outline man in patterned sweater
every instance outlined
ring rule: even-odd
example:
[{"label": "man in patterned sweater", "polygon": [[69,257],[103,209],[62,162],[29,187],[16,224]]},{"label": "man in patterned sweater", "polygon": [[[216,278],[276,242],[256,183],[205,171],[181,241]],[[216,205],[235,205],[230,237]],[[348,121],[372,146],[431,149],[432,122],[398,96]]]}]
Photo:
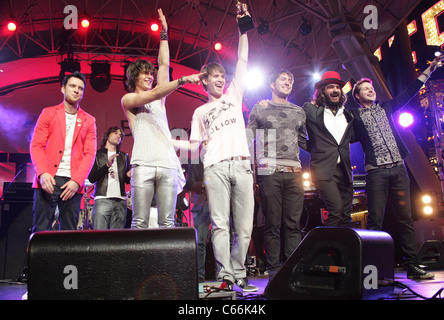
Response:
[{"label": "man in patterned sweater", "polygon": [[361,79],[355,85],[352,92],[353,97],[362,107],[351,110],[355,119],[353,123],[356,139],[361,142],[365,154],[366,184],[366,190],[368,209],[368,217],[367,228],[371,230],[381,230],[387,201],[389,197],[394,207],[395,219],[397,220],[402,250],[405,256],[405,263],[407,267],[407,277],[414,279],[431,279],[435,275],[426,272],[418,265],[419,261],[416,252],[416,241],[412,218],[410,202],[409,179],[403,159],[408,155],[408,151],[397,131],[391,115],[403,107],[413,98],[442,60],[443,56],[435,59],[425,71],[411,84],[395,98],[380,104],[376,100],[376,94],[370,79]]},{"label": "man in patterned sweater", "polygon": [[[300,151],[299,147],[306,149],[305,113],[303,109],[287,100],[292,90],[294,78],[292,73],[286,70],[273,74],[270,80],[270,87],[272,94],[272,99],[266,103],[255,104],[250,114],[247,130],[250,135],[250,142],[257,135],[263,140],[256,144],[259,148],[257,182],[259,186],[261,205],[265,217],[264,240],[265,255],[267,261],[269,276],[272,277],[296,248],[301,241],[300,220],[303,207],[304,193],[299,155]],[[284,248],[283,262],[281,260],[281,242]],[[284,238],[281,240],[281,224],[283,229]]]}]

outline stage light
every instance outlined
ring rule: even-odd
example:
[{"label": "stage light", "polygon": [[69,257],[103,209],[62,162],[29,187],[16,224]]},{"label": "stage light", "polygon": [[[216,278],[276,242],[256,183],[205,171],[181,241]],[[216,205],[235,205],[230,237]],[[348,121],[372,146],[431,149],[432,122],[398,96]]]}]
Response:
[{"label": "stage light", "polygon": [[302,23],[299,28],[300,33],[304,36],[305,36],[309,35],[312,31],[312,26],[310,22],[304,17],[302,17],[303,22]]},{"label": "stage light", "polygon": [[413,115],[407,112],[403,112],[399,117],[399,119],[398,121],[401,126],[405,128],[406,128],[412,125],[414,121]]},{"label": "stage light", "polygon": [[432,201],[432,199],[430,195],[423,195],[422,198],[421,197],[423,203],[426,204],[430,204]]},{"label": "stage light", "polygon": [[87,29],[90,27],[90,21],[89,19],[85,17],[86,18],[82,18],[81,23],[82,28]]},{"label": "stage light", "polygon": [[425,206],[423,209],[423,213],[427,215],[429,215],[433,214],[433,208],[430,206]]},{"label": "stage light", "polygon": [[94,62],[92,63],[91,64],[91,73],[90,82],[93,89],[98,92],[105,92],[109,87],[111,83],[110,64],[106,62]]},{"label": "stage light", "polygon": [[310,174],[308,172],[304,172],[302,176],[304,180],[306,180],[310,179]]},{"label": "stage light", "polygon": [[156,22],[151,22],[150,27],[151,31],[156,32],[160,29],[160,27],[158,23]]},{"label": "stage light", "polygon": [[59,80],[62,85],[62,83],[66,73],[72,73],[76,71],[80,72],[80,63],[81,62],[70,59],[66,59],[60,62],[61,70],[59,74]]},{"label": "stage light", "polygon": [[219,42],[215,42],[214,44],[214,48],[217,52],[218,51],[222,50],[223,47],[221,43]]},{"label": "stage light", "polygon": [[318,72],[314,72],[312,75],[312,77],[313,81],[318,82],[321,78],[321,74]]},{"label": "stage light", "polygon": [[264,77],[262,71],[258,69],[252,69],[247,72],[245,77],[244,80],[245,87],[248,89],[255,89],[261,87],[264,83]]},{"label": "stage light", "polygon": [[267,21],[264,20],[266,19],[260,18],[260,24],[257,28],[259,34],[262,35],[263,35],[269,32],[269,27]]},{"label": "stage light", "polygon": [[7,24],[7,30],[11,32],[12,32],[16,31],[17,27],[17,23],[14,21],[9,21]]}]

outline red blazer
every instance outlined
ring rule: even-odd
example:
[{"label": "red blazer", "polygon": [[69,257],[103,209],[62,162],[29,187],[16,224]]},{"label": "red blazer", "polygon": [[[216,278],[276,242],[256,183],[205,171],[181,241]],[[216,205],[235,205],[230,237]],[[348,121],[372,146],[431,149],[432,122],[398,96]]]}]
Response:
[{"label": "red blazer", "polygon": [[[32,162],[35,166],[36,176],[33,183],[33,188],[41,188],[39,180],[40,175],[48,171],[54,177],[62,158],[65,146],[66,130],[64,103],[55,106],[44,108],[38,119],[30,144],[30,153]],[[82,194],[85,180],[89,173],[94,162],[97,146],[96,127],[95,118],[79,108],[77,114],[71,153],[71,179],[80,185],[78,192]]]}]

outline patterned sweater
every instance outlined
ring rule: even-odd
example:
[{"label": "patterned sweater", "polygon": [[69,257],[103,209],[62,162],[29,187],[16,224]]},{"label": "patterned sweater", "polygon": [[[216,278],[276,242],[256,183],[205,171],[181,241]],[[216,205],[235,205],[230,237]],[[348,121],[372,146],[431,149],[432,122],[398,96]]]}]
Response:
[{"label": "patterned sweater", "polygon": [[267,107],[256,103],[251,112],[247,127],[247,133],[250,146],[257,136],[256,143],[259,164],[272,164],[299,167],[301,167],[299,155],[300,153],[300,148],[307,149],[307,140],[305,122],[306,118],[304,110],[300,107],[292,103],[282,104],[277,104],[270,101]]}]

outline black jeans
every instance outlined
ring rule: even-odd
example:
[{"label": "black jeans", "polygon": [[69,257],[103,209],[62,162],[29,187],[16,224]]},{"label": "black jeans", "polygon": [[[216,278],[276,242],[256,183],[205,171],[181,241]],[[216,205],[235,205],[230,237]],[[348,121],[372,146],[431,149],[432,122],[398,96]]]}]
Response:
[{"label": "black jeans", "polygon": [[[283,260],[287,260],[299,244],[301,240],[300,221],[303,207],[304,197],[304,191],[301,173],[274,173],[269,175],[258,175],[257,179],[259,186],[262,210],[265,218],[264,237],[264,242],[265,256],[267,261],[268,267],[271,272],[278,270],[281,265],[281,242],[283,245]],[[283,236],[281,240],[281,225],[282,227]]]},{"label": "black jeans", "polygon": [[317,190],[325,206],[326,211],[328,211],[327,218],[324,223],[325,226],[340,227],[351,227],[352,199],[353,201],[353,183],[348,182],[345,170],[342,164],[338,164],[335,170],[334,177],[330,180],[320,180],[315,182]]},{"label": "black jeans", "polygon": [[56,208],[59,207],[59,214],[60,230],[76,230],[79,218],[80,208],[82,196],[81,194],[77,193],[70,199],[66,201],[62,201],[60,196],[64,190],[59,188],[71,179],[69,178],[56,176],[55,178],[56,186],[55,184],[53,194],[49,194],[42,189],[35,189],[34,192],[33,217],[33,232],[50,230],[55,217]]},{"label": "black jeans", "polygon": [[406,263],[417,263],[415,230],[414,232],[410,200],[410,181],[404,164],[391,168],[379,168],[368,171],[366,178],[366,190],[368,210],[368,216],[367,229],[374,230],[381,230],[383,225],[385,210],[388,199],[390,199],[393,206],[394,215],[399,233],[401,244],[401,248],[405,256]]}]

